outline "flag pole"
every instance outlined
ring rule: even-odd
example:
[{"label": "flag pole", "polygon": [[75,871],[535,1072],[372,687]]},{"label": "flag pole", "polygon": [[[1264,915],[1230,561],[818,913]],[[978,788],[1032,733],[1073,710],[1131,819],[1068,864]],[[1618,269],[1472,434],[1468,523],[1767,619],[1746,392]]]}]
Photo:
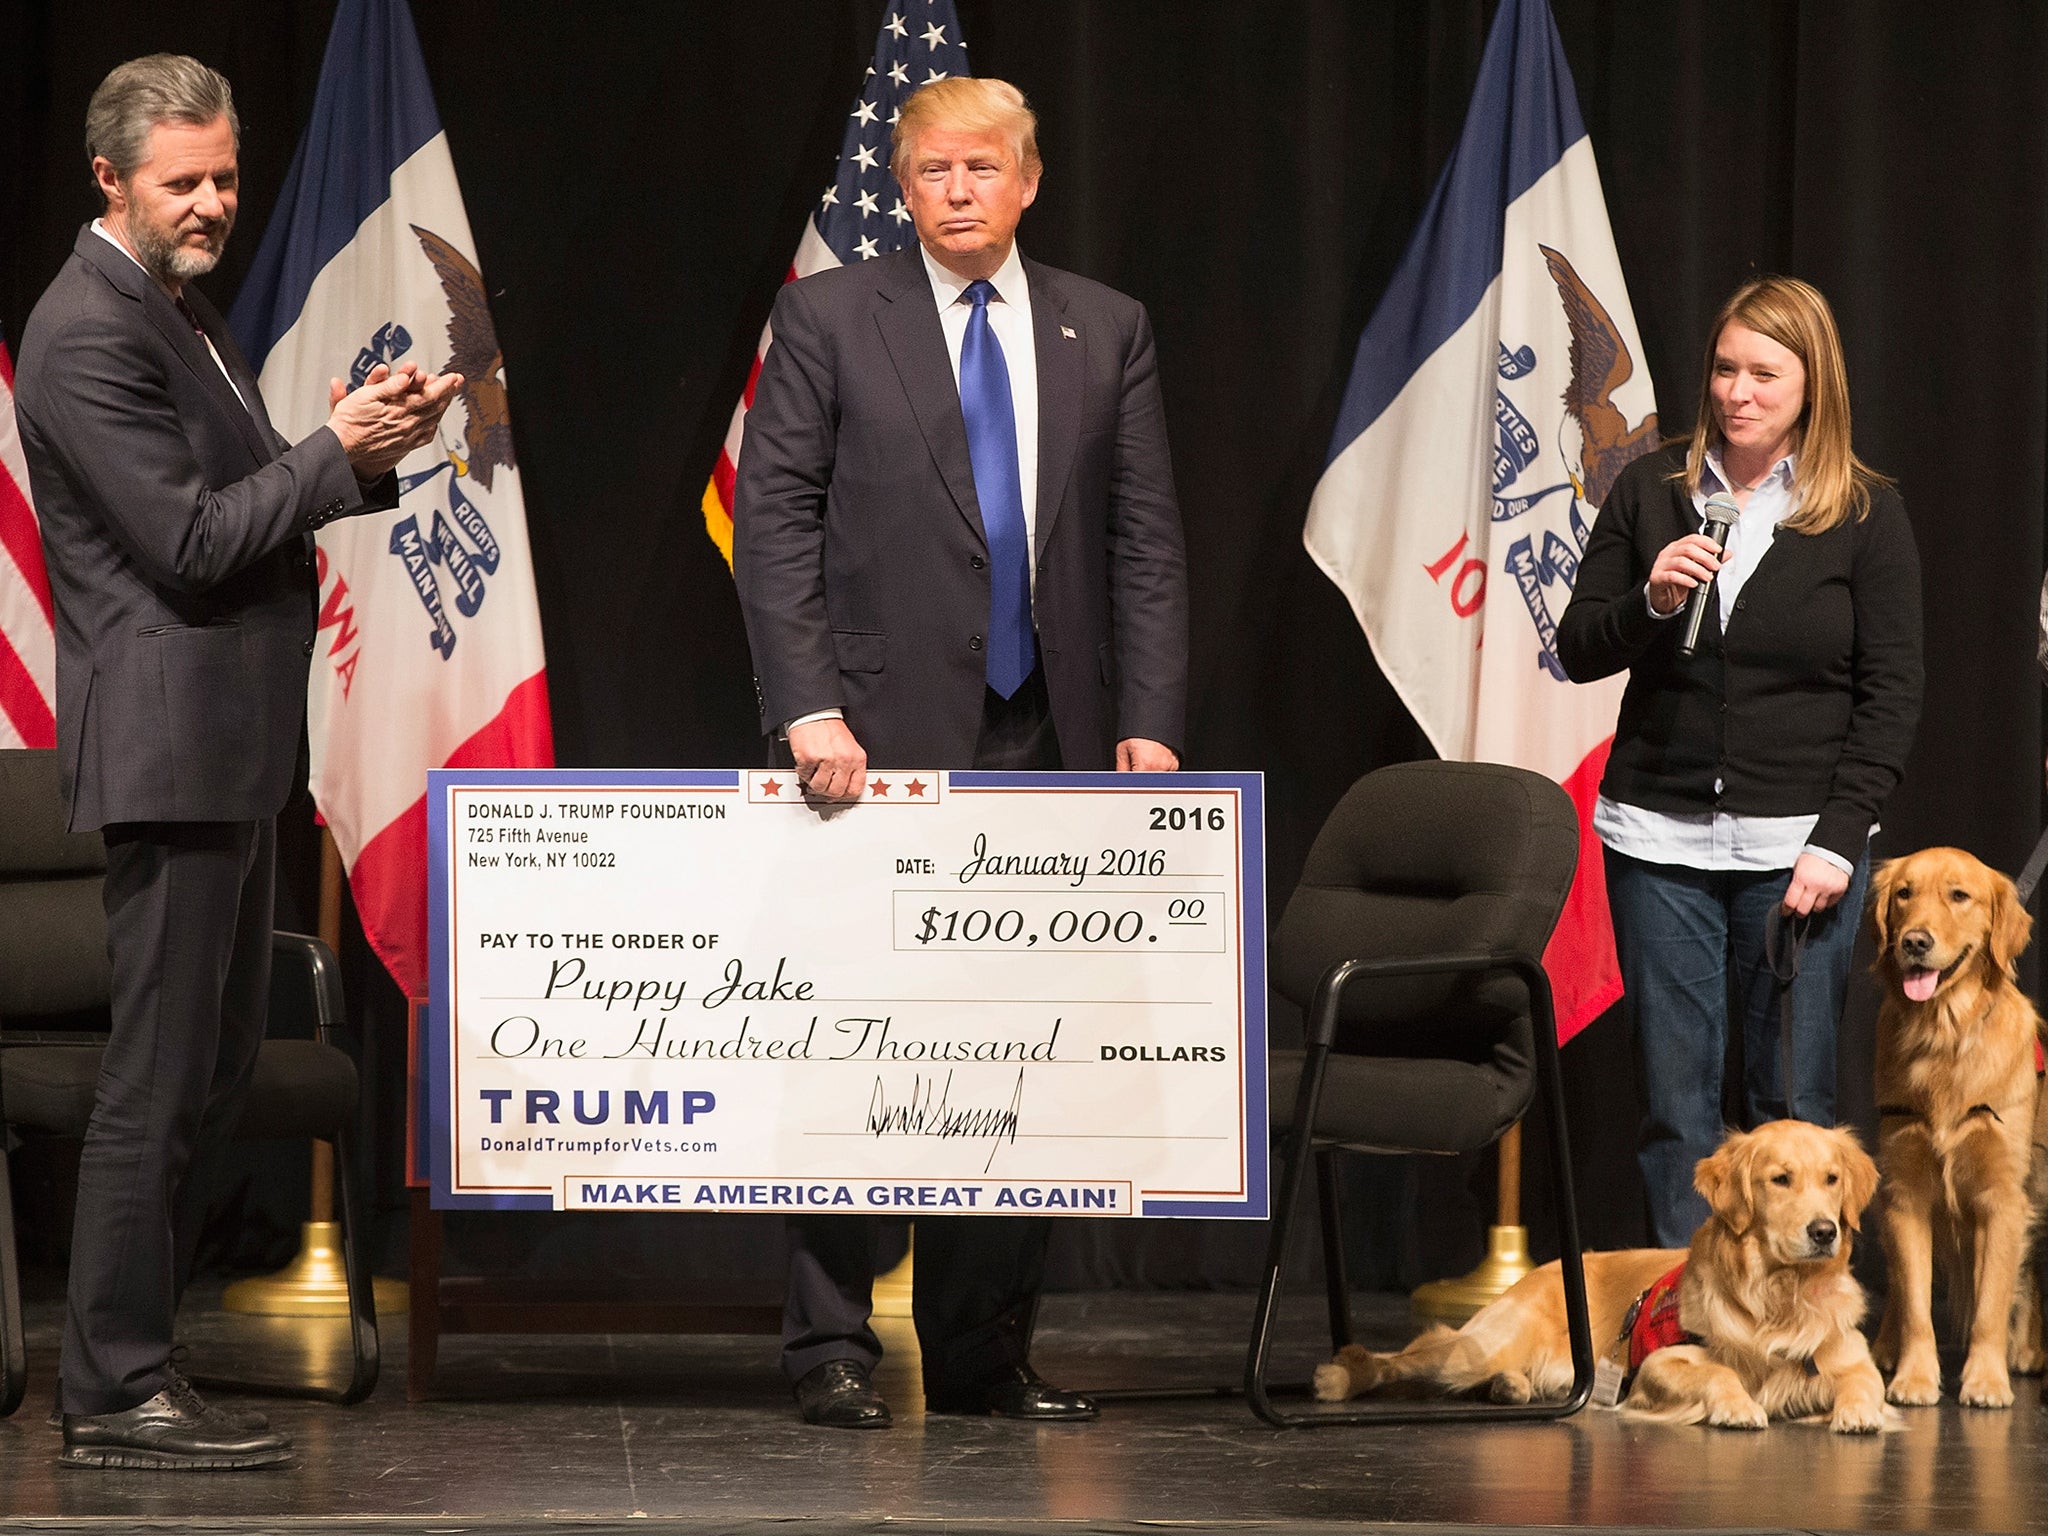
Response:
[{"label": "flag pole", "polygon": [[1497,1144],[1499,1161],[1496,1223],[1488,1229],[1488,1256],[1467,1275],[1430,1281],[1418,1287],[1411,1295],[1411,1310],[1420,1317],[1456,1324],[1464,1322],[1530,1272],[1527,1228],[1520,1223],[1522,1127],[1518,1121],[1504,1133]]},{"label": "flag pole", "polygon": [[[221,1303],[225,1311],[278,1316],[311,1317],[346,1316],[349,1311],[347,1278],[340,1226],[334,1215],[335,1150],[331,1142],[312,1140],[309,1220],[302,1225],[300,1252],[286,1267],[270,1275],[250,1277],[228,1285]],[[332,952],[339,953],[344,882],[341,860],[330,828],[321,825],[321,872],[319,906],[319,936]],[[372,1278],[377,1312],[406,1311],[409,1301],[406,1283],[382,1276]]]},{"label": "flag pole", "polygon": [[914,1226],[913,1222],[902,1259],[886,1273],[875,1278],[872,1289],[872,1313],[876,1317],[901,1319],[913,1317],[912,1302],[914,1283]]}]

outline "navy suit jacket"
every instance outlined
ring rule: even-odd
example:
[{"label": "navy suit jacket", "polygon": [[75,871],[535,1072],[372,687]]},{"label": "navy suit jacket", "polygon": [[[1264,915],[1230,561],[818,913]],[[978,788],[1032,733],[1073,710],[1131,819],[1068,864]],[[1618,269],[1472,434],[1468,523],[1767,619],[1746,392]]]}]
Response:
[{"label": "navy suit jacket", "polygon": [[[876,768],[970,767],[982,716],[989,595],[988,555],[957,387],[922,254],[911,250],[833,270],[785,286],[773,308],[772,339],[746,423],[735,493],[734,571],[754,660],[764,733],[836,705]],[[1153,338],[1142,306],[1103,285],[1026,260],[1036,349],[1039,426],[1034,615],[1053,719],[1067,768],[1110,768],[1117,740],[1139,736],[1179,748],[1184,739],[1188,621],[1184,546],[1169,460]]]},{"label": "navy suit jacket", "polygon": [[[165,292],[126,255],[88,227],[27,321],[19,361],[15,401],[53,593],[57,647],[57,716],[61,777],[73,830],[91,830],[116,821],[258,821],[282,809],[296,774],[316,613],[309,531],[327,519],[366,509],[366,500],[336,436],[323,427],[294,448],[271,428],[255,380],[217,312],[188,284],[184,295],[216,344],[235,389]],[[387,476],[367,505],[395,505],[395,482]]]}]

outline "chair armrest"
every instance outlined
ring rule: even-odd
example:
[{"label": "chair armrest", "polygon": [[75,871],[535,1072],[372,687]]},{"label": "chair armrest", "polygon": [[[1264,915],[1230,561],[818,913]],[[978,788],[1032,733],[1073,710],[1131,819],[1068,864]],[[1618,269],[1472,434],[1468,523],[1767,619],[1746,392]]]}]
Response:
[{"label": "chair armrest", "polygon": [[1327,1049],[1334,1045],[1343,990],[1351,981],[1429,974],[1449,974],[1507,970],[1516,973],[1529,989],[1532,1012],[1539,1024],[1554,1017],[1550,985],[1540,959],[1518,950],[1490,950],[1486,951],[1456,951],[1375,960],[1357,958],[1336,962],[1321,977],[1305,1024],[1307,1045]]},{"label": "chair armrest", "polygon": [[298,967],[307,973],[314,1014],[315,1038],[324,1044],[338,1045],[337,1035],[346,1033],[348,1026],[338,961],[330,947],[318,937],[279,930],[273,932],[273,962]]},{"label": "chair armrest", "polygon": [[106,1031],[27,1031],[0,1028],[0,1049],[46,1046],[104,1047],[110,1037]]}]

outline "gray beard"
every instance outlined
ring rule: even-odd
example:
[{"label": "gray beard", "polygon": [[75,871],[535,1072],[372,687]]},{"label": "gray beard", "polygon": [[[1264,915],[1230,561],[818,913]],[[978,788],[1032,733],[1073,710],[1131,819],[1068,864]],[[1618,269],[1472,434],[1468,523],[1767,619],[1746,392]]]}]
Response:
[{"label": "gray beard", "polygon": [[200,249],[185,248],[177,239],[139,220],[130,219],[127,229],[129,241],[145,269],[162,284],[179,284],[210,273],[217,265],[233,220],[222,220],[207,247]]}]

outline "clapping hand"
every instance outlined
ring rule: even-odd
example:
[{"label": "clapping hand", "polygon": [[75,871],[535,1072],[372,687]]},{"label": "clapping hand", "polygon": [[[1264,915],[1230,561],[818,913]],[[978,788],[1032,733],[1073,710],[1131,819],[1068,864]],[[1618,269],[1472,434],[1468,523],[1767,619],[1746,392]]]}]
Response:
[{"label": "clapping hand", "polygon": [[366,482],[378,478],[433,438],[441,417],[465,379],[460,373],[426,374],[413,362],[402,362],[395,370],[381,363],[372,368],[361,386],[350,392],[341,379],[331,379],[329,428],[335,432],[359,480]]}]

